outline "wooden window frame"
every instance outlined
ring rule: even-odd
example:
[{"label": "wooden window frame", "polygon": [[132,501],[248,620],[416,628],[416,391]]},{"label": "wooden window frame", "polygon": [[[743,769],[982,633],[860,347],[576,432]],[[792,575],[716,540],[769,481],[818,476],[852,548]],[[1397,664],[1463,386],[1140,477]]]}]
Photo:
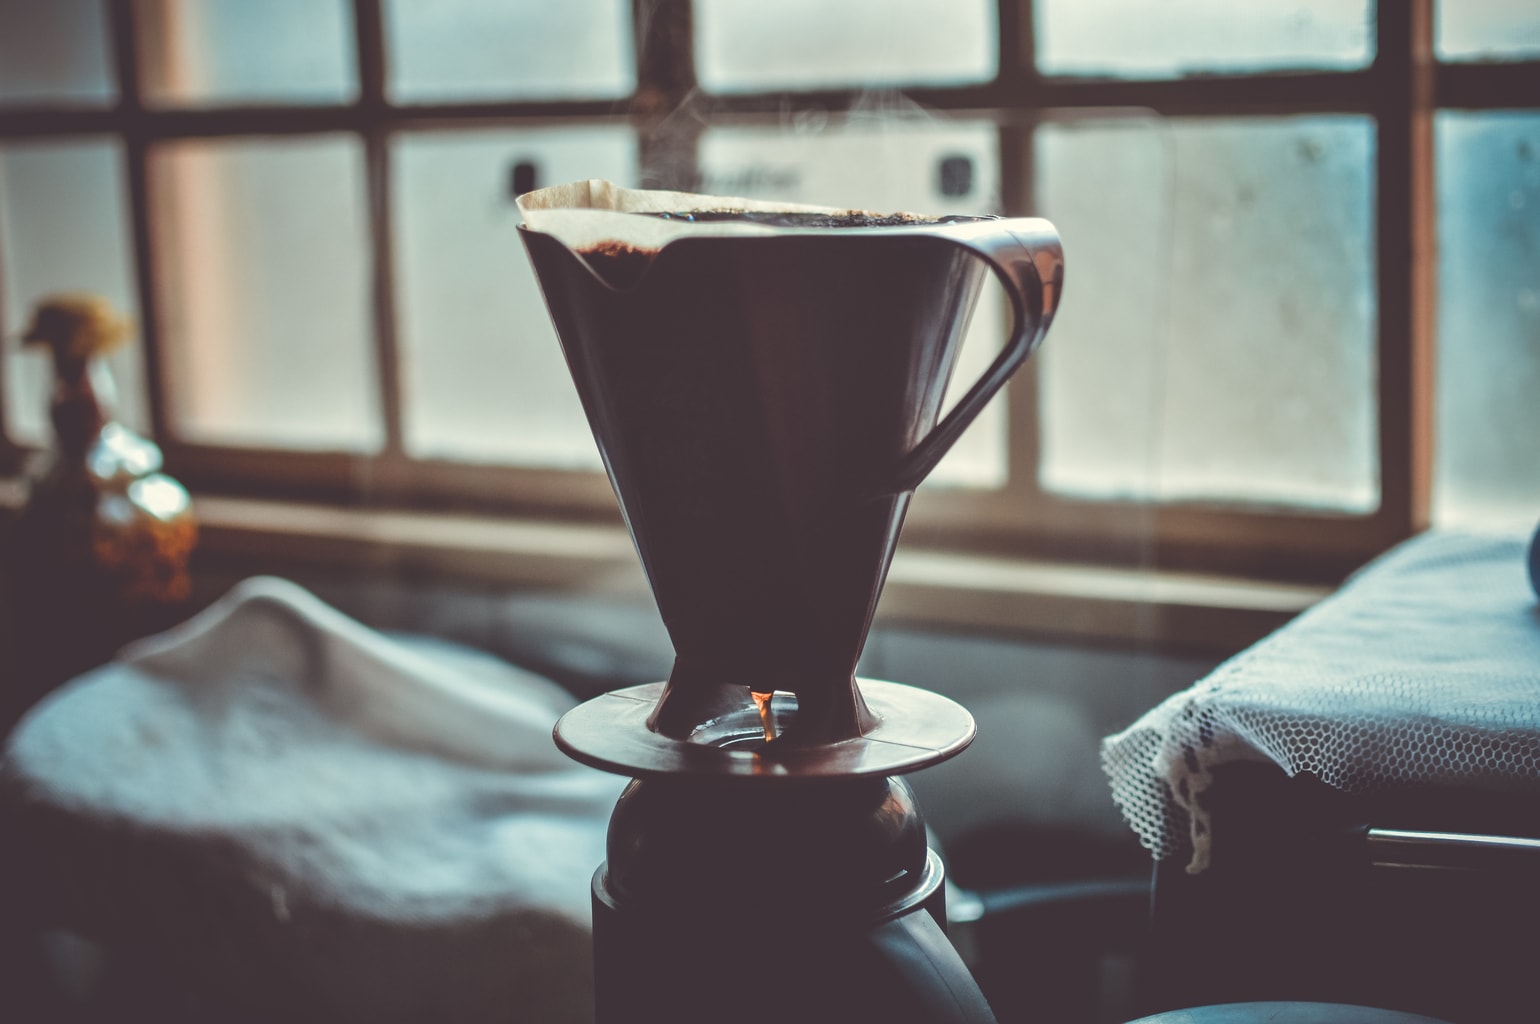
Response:
[{"label": "wooden window frame", "polygon": [[[696,87],[690,0],[633,0],[638,87],[622,100],[403,104],[387,99],[382,0],[351,0],[359,83],[356,100],[332,105],[158,109],[143,104],[136,3],[106,3],[119,101],[103,109],[0,108],[0,139],[103,135],[123,141],[149,406],[168,469],[200,494],[242,494],[375,507],[468,510],[596,523],[618,522],[608,484],[596,473],[498,467],[409,458],[404,449],[394,273],[389,140],[396,131],[609,123],[636,129],[645,185],[678,185],[657,172],[693,173],[699,122],[668,115],[691,103],[714,118],[748,123],[803,108],[838,113],[858,100],[857,89],[705,96]],[[1036,374],[1031,365],[1010,384],[1009,484],[996,491],[934,490],[919,495],[905,536],[910,542],[968,552],[1321,582],[1334,579],[1427,524],[1431,476],[1435,263],[1432,116],[1437,109],[1533,108],[1518,98],[1540,96],[1540,62],[1439,65],[1432,51],[1433,0],[1380,0],[1374,12],[1375,58],[1366,68],[1337,72],[1247,73],[1141,81],[1044,76],[1034,69],[1032,0],[1000,0],[998,74],[988,84],[905,89],[905,96],[936,112],[993,120],[999,128],[1004,212],[1031,213],[1031,133],[1048,111],[1139,109],[1163,116],[1193,117],[1347,113],[1368,116],[1375,124],[1374,168],[1379,509],[1364,516],[1198,504],[1074,500],[1037,486]],[[365,455],[226,447],[192,443],[178,436],[169,408],[149,164],[157,147],[176,140],[319,133],[353,134],[363,146],[372,254],[372,312],[384,445],[378,454]],[[16,463],[21,449],[0,437],[0,463]]]}]

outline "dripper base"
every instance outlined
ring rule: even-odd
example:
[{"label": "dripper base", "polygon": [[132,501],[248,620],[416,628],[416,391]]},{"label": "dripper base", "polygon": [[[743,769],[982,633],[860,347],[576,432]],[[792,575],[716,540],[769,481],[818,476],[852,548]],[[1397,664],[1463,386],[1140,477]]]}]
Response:
[{"label": "dripper base", "polygon": [[[862,736],[822,745],[779,745],[752,739],[760,730],[758,716],[745,690],[743,713],[733,711],[701,724],[690,738],[679,739],[653,731],[647,723],[665,684],[653,683],[608,692],[571,710],[558,723],[554,733],[557,746],[573,759],[608,772],[635,778],[678,776],[807,779],[905,774],[945,761],[967,747],[977,730],[970,712],[950,699],[924,689],[881,680],[861,679],[858,686],[877,722]],[[777,693],[777,715],[792,719],[797,711],[795,694]]]}]

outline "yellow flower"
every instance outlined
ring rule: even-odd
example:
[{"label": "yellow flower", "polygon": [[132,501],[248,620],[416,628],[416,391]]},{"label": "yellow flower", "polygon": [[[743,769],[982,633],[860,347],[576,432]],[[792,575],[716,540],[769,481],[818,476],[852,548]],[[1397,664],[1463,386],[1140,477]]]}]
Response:
[{"label": "yellow flower", "polygon": [[27,344],[49,344],[57,353],[83,359],[102,355],[121,343],[131,333],[132,325],[127,318],[117,313],[105,298],[80,292],[45,296],[34,308],[32,322],[21,339]]}]

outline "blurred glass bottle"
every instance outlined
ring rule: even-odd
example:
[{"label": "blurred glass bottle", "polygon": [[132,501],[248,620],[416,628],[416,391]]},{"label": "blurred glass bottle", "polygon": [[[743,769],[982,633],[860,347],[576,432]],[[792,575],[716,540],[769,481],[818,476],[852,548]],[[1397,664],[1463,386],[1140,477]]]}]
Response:
[{"label": "blurred glass bottle", "polygon": [[163,472],[160,448],[111,419],[112,385],[100,357],[127,338],[131,325],[102,299],[89,295],[54,295],[39,301],[22,341],[50,349],[54,372],[51,412],[55,443],[40,471],[32,477],[26,502],[7,540],[5,564],[10,587],[18,678],[0,694],[0,732],[6,729],[38,698],[70,677],[109,659],[126,641],[170,626],[183,615],[190,590],[189,561],[198,533],[187,490]]}]

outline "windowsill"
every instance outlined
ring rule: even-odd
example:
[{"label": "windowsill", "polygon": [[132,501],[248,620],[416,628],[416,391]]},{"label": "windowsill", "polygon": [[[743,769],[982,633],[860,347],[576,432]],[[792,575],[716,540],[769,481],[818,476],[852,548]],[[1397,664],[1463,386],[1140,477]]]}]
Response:
[{"label": "windowsill", "polygon": [[[1236,652],[1270,632],[1329,593],[1331,588],[1203,574],[1116,568],[951,553],[900,546],[886,584],[877,620],[938,629],[1002,633],[1212,655]],[[646,583],[629,538],[622,527],[448,513],[363,509],[299,502],[204,495],[195,500],[200,526],[200,557],[237,573],[324,571],[395,573],[421,579],[452,579],[579,594],[645,597]],[[0,479],[0,510],[18,509],[25,493],[19,481]]]},{"label": "windowsill", "polygon": [[[1187,573],[1121,569],[958,554],[899,547],[878,612],[879,621],[942,629],[1028,634],[1052,639],[1209,654],[1231,654],[1267,634],[1330,592],[1329,588]],[[204,496],[196,504],[201,527],[200,554],[224,567],[247,573],[329,569],[400,574],[416,579],[446,578],[582,594],[645,596],[646,583],[629,538],[621,527],[429,512],[358,509],[275,500]]]}]

